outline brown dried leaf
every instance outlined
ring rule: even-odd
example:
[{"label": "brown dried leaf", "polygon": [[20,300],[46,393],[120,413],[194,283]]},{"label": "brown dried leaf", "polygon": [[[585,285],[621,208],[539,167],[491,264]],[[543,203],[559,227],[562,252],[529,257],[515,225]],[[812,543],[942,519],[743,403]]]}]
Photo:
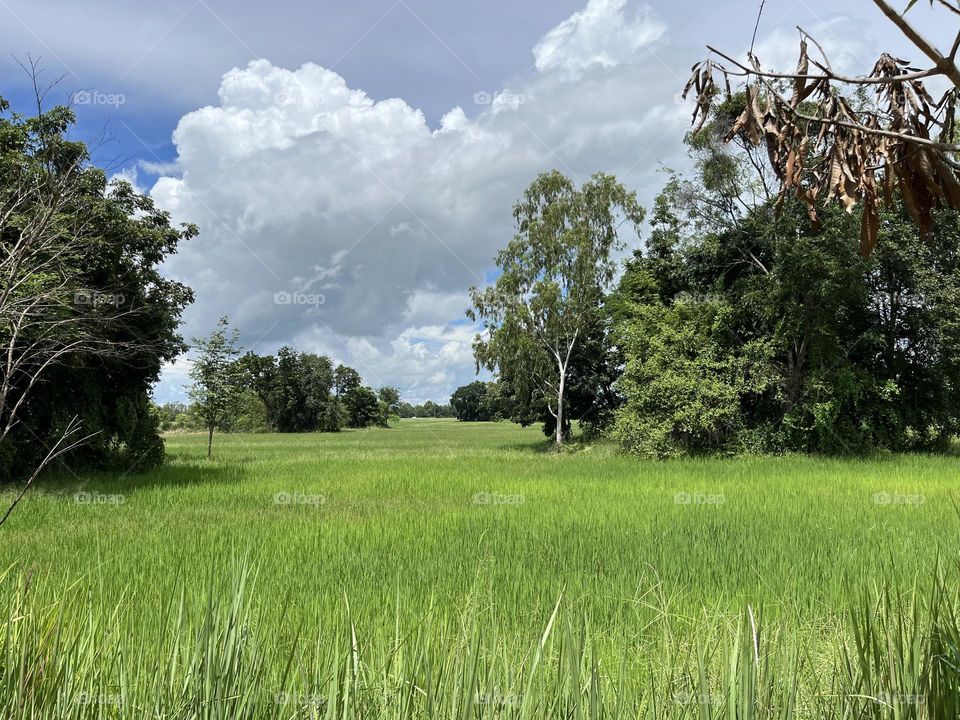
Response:
[{"label": "brown dried leaf", "polygon": [[800,52],[794,85],[794,95],[791,104],[792,107],[797,107],[805,96],[806,79],[802,77],[808,74],[809,69],[808,46],[805,38],[801,38],[800,48]]},{"label": "brown dried leaf", "polygon": [[861,255],[865,258],[869,258],[872,254],[877,244],[879,232],[879,216],[877,211],[875,199],[873,195],[867,195],[864,206],[861,223],[861,233],[860,237]]}]

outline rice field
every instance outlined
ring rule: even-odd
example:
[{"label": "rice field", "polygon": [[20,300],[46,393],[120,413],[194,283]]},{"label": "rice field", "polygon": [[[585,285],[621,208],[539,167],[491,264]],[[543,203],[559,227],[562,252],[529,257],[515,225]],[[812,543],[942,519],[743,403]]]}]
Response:
[{"label": "rice field", "polygon": [[956,457],[888,456],[859,460],[799,457],[643,462],[620,455],[607,444],[579,445],[560,455],[548,451],[537,428],[410,419],[391,429],[316,435],[217,435],[212,462],[205,459],[205,436],[168,436],[168,465],[148,474],[58,475],[30,493],[0,535],[0,716],[7,718],[309,718],[960,718],[960,675],[958,461]]}]

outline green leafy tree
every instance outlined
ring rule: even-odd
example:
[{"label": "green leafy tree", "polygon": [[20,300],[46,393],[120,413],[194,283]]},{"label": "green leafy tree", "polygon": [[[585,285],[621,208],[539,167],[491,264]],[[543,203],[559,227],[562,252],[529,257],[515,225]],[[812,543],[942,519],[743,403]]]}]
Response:
[{"label": "green leafy tree", "polygon": [[[930,236],[919,239],[910,213],[895,191],[878,213],[877,250],[866,260],[861,251],[861,219],[832,206],[825,206],[814,221],[804,203],[792,197],[781,203],[761,191],[745,196],[749,155],[724,160],[715,138],[724,136],[725,111],[721,107],[701,134],[690,139],[697,162],[693,180],[671,178],[654,207],[651,237],[646,251],[633,257],[608,305],[625,368],[618,386],[625,399],[613,426],[613,435],[633,453],[662,456],[703,452],[786,451],[864,453],[880,448],[898,451],[943,449],[960,429],[956,408],[960,406],[960,230],[957,213],[942,209],[933,213]],[[762,187],[763,161],[758,162],[754,188]]]},{"label": "green leafy tree", "polygon": [[279,430],[280,418],[279,398],[277,393],[278,377],[277,360],[272,356],[261,356],[249,351],[235,361],[235,370],[240,377],[243,387],[248,391],[255,393],[263,405],[265,414],[266,425],[273,430]]},{"label": "green leafy tree", "polygon": [[452,394],[450,403],[458,420],[470,422],[490,421],[493,417],[490,406],[486,403],[489,390],[488,384],[482,381],[475,381],[467,385],[460,387]]},{"label": "green leafy tree", "polygon": [[149,393],[164,363],[172,360],[186,347],[177,331],[182,311],[193,299],[190,289],[161,275],[159,265],[196,232],[195,226],[172,227],[169,216],[125,182],[110,182],[103,170],[92,165],[86,145],[67,138],[75,119],[70,109],[61,106],[29,118],[9,111],[8,103],[0,101],[0,300],[0,479],[11,480],[33,475],[35,470],[69,447],[65,461],[76,467],[146,468],[164,461],[158,416],[153,412]]},{"label": "green leafy tree", "polygon": [[486,333],[476,338],[474,350],[478,365],[497,373],[528,416],[544,406],[555,424],[555,443],[559,449],[569,428],[569,419],[565,413],[569,384],[579,344],[603,322],[603,298],[617,271],[614,254],[624,246],[618,232],[624,222],[637,233],[644,214],[635,197],[609,175],[597,174],[579,189],[568,179],[556,171],[539,175],[513,209],[518,233],[496,259],[501,273],[494,284],[482,290],[471,288],[472,307],[468,317],[482,320]]},{"label": "green leafy tree", "polygon": [[230,331],[228,317],[223,317],[208,338],[193,338],[193,349],[197,353],[189,374],[193,382],[189,390],[189,395],[193,405],[193,412],[202,422],[208,434],[208,460],[212,455],[212,442],[214,430],[230,420],[235,411],[243,386],[242,380],[235,361],[240,352],[237,346],[239,335],[237,330]]},{"label": "green leafy tree", "polygon": [[343,413],[334,394],[335,374],[332,362],[325,356],[299,352],[287,347],[280,349],[277,356],[258,356],[249,352],[236,362],[244,380],[244,385],[256,393],[266,407],[268,425],[277,432],[294,432],[337,431],[343,426]]},{"label": "green leafy tree", "polygon": [[247,389],[241,389],[230,417],[223,427],[225,431],[236,433],[263,433],[269,430],[266,405],[254,391]]},{"label": "green leafy tree", "polygon": [[381,411],[380,401],[376,393],[371,388],[360,385],[346,391],[342,398],[347,415],[349,427],[356,429],[385,424],[385,419]]},{"label": "green leafy tree", "polygon": [[401,403],[401,397],[398,388],[389,387],[383,387],[378,390],[378,394],[380,401],[386,405],[387,412],[392,415],[399,415]]},{"label": "green leafy tree", "polygon": [[352,368],[342,365],[338,365],[334,371],[334,390],[337,397],[343,396],[351,390],[362,386],[362,378],[359,372]]},{"label": "green leafy tree", "polygon": [[505,396],[502,384],[495,382],[488,382],[486,385],[486,391],[480,406],[479,412],[489,420],[498,422],[511,417],[513,413],[509,398]]}]

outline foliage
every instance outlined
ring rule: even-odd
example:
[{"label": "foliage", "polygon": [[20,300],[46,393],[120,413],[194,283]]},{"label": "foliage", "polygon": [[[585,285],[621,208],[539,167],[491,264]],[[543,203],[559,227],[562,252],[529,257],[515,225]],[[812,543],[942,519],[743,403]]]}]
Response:
[{"label": "foliage", "polygon": [[[913,28],[905,16],[884,0],[873,0],[886,16],[932,64],[923,70],[886,52],[881,55],[870,72],[856,78],[836,73],[820,44],[801,29],[797,70],[790,72],[763,70],[751,46],[747,65],[712,48],[711,57],[695,65],[682,97],[695,90],[697,104],[694,112],[695,134],[711,116],[717,96],[732,99],[731,80],[746,79],[743,108],[725,136],[728,141],[738,136],[755,146],[764,146],[780,187],[779,204],[790,194],[805,204],[813,226],[819,227],[818,201],[835,201],[849,211],[858,203],[862,204],[859,238],[862,256],[870,257],[880,237],[880,202],[893,209],[895,190],[924,238],[932,227],[934,208],[945,206],[960,212],[960,185],[956,173],[955,115],[960,88],[960,71],[954,62],[960,43],[959,31],[949,54],[940,51]],[[952,84],[938,101],[933,98],[924,83],[936,75]],[[955,3],[939,0],[937,7],[956,16],[960,13]],[[820,56],[809,54],[808,40],[814,45]],[[714,77],[718,72],[724,83],[722,93]],[[866,90],[875,92],[875,101],[870,102]]]},{"label": "foliage", "polygon": [[452,418],[456,416],[451,405],[447,404],[439,404],[429,400],[422,404],[414,405],[404,402],[399,405],[399,418],[432,418],[436,419],[445,418]]},{"label": "foliage", "polygon": [[239,331],[229,332],[229,320],[224,316],[208,338],[193,338],[193,348],[196,354],[190,372],[192,383],[188,391],[193,405],[193,412],[208,433],[208,459],[212,451],[212,438],[215,428],[226,426],[236,413],[242,390],[242,380],[235,361],[240,352],[237,346]]},{"label": "foliage", "polygon": [[375,425],[383,427],[387,426],[388,417],[387,406],[382,404],[376,392],[372,389],[362,385],[358,385],[347,390],[340,399],[346,411],[347,425],[352,428],[363,428]]},{"label": "foliage", "polygon": [[[960,308],[960,224],[952,210],[938,212],[928,241],[918,239],[903,205],[880,213],[881,246],[869,260],[860,256],[858,218],[831,206],[822,210],[819,227],[813,226],[801,202],[788,200],[778,212],[767,202],[726,219],[714,216],[708,225],[698,208],[710,203],[711,192],[702,187],[696,204],[686,202],[684,185],[672,179],[659,200],[650,247],[630,263],[611,304],[617,319],[617,336],[628,362],[619,387],[627,401],[617,414],[614,436],[628,449],[643,454],[666,456],[687,452],[785,451],[860,453],[874,450],[943,449],[960,428]],[[682,218],[667,209],[692,210]]]},{"label": "foliage", "polygon": [[[230,363],[230,376],[238,388],[237,394],[219,417],[215,427],[222,432],[253,433],[271,431],[287,433],[338,432],[345,427],[356,428],[388,425],[391,419],[397,419],[413,407],[403,403],[397,388],[383,387],[376,391],[363,385],[361,375],[354,369],[341,365],[334,368],[332,361],[325,356],[301,352],[283,346],[276,356],[261,356],[249,351]],[[173,403],[158,408],[158,417],[163,430],[208,430],[198,406]],[[435,412],[433,403],[428,412]]]},{"label": "foliage", "polygon": [[[5,397],[10,405],[22,401],[22,416],[1,445],[0,481],[28,474],[75,416],[89,439],[62,460],[76,468],[117,466],[129,471],[159,464],[165,455],[148,394],[164,363],[173,360],[185,347],[177,331],[183,309],[193,300],[190,288],[164,277],[158,269],[182,242],[197,234],[194,226],[172,227],[169,216],[124,181],[108,182],[105,172],[91,164],[86,146],[67,137],[76,119],[68,108],[58,107],[31,118],[8,112],[8,105],[0,99],[0,240],[8,260],[28,233],[40,232],[39,241],[0,283],[4,312],[0,322],[0,346],[16,345],[13,356],[29,347],[42,352],[5,374]],[[0,423],[7,424],[9,407],[0,407]]]},{"label": "foliage", "polygon": [[610,434],[630,451],[642,455],[665,457],[702,452],[737,452],[749,449],[748,429],[741,410],[744,399],[760,396],[769,389],[770,379],[763,374],[766,347],[756,342],[752,347],[738,347],[728,331],[734,309],[725,302],[698,303],[680,299],[671,305],[655,303],[637,305],[634,316],[621,327],[618,341],[629,359],[618,387],[627,399],[618,412]]},{"label": "foliage", "polygon": [[362,386],[362,378],[359,372],[352,368],[342,365],[338,365],[334,372],[334,386],[335,394],[339,397],[356,388]]},{"label": "foliage", "polygon": [[401,403],[401,398],[399,390],[393,387],[382,387],[377,392],[380,402],[384,404],[386,412],[390,415],[399,415]]},{"label": "foliage", "polygon": [[635,230],[644,217],[634,194],[625,190],[612,176],[597,174],[580,189],[558,172],[540,174],[513,209],[518,233],[496,259],[500,273],[495,282],[482,290],[471,288],[472,308],[468,314],[472,320],[482,319],[485,333],[476,337],[474,350],[478,366],[497,373],[499,382],[509,388],[517,419],[525,422],[536,416],[554,418],[556,444],[559,448],[574,416],[566,406],[571,373],[577,373],[577,350],[603,323],[603,297],[616,272],[614,253],[623,246],[618,231],[625,222]]},{"label": "foliage", "polygon": [[324,425],[328,418],[328,406],[335,401],[331,393],[334,381],[333,363],[325,356],[296,352],[284,346],[278,353],[275,370],[265,401],[269,406],[274,408],[273,425],[278,432],[314,432]]},{"label": "foliage", "polygon": [[458,420],[470,422],[482,422],[503,419],[497,404],[498,395],[496,383],[489,383],[478,380],[459,388],[452,394],[450,403]]},{"label": "foliage", "polygon": [[269,430],[266,405],[255,392],[244,388],[239,394],[232,413],[222,429],[226,432],[245,433],[261,433]]}]

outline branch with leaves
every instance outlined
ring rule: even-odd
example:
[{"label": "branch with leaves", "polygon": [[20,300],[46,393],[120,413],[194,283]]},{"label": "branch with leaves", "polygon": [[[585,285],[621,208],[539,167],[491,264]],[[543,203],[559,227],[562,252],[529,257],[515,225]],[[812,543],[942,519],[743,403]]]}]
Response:
[{"label": "branch with leaves", "polygon": [[[136,414],[162,364],[182,351],[183,342],[175,330],[181,309],[193,299],[190,289],[162,277],[156,267],[183,240],[196,234],[194,226],[172,229],[168,216],[124,182],[110,183],[104,171],[91,164],[88,146],[66,137],[76,118],[68,106],[43,111],[44,98],[52,85],[42,86],[36,61],[22,66],[31,77],[36,95],[37,116],[29,118],[9,111],[9,104],[0,97],[0,279],[0,442],[12,448],[13,466],[2,468],[10,479],[26,479],[23,493],[50,464],[104,432],[104,448],[116,437],[131,448],[130,440],[145,440],[153,448],[147,428],[110,415],[119,403],[132,399]],[[92,383],[99,391],[88,390],[85,399],[64,399],[57,385],[96,367],[111,380]],[[99,431],[80,433],[86,413],[84,403],[101,403],[106,410],[96,415]]]},{"label": "branch with leaves", "polygon": [[[683,96],[696,95],[692,131],[700,132],[720,97],[733,98],[732,80],[745,80],[742,111],[725,134],[727,142],[737,137],[757,147],[764,145],[781,187],[777,205],[791,192],[806,204],[813,225],[818,228],[818,202],[837,201],[849,212],[862,203],[861,252],[868,257],[877,244],[880,202],[891,204],[898,188],[908,211],[925,237],[931,227],[933,210],[941,205],[960,211],[960,183],[957,178],[956,109],[960,85],[960,72],[955,61],[960,42],[960,28],[949,53],[944,54],[923,37],[906,19],[883,0],[872,0],[933,65],[916,69],[908,61],[883,53],[867,76],[851,76],[836,72],[821,44],[799,27],[799,58],[796,70],[788,73],[765,70],[752,50],[743,63],[709,46],[710,57],[694,66]],[[934,77],[944,77],[953,85],[935,101],[923,82]],[[956,17],[960,11],[946,0],[931,0],[931,6],[944,8]],[[873,99],[852,100],[850,90],[873,91]]]}]

